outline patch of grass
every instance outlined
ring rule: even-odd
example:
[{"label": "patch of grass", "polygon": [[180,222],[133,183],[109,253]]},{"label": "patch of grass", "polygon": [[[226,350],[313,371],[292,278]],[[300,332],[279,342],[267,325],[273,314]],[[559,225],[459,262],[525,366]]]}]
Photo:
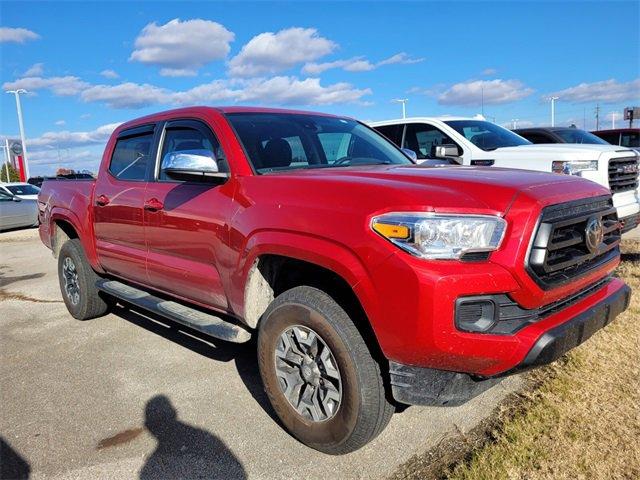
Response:
[{"label": "patch of grass", "polygon": [[640,251],[640,242],[629,242],[622,245],[625,258],[616,274],[625,280],[634,291],[629,309],[615,321],[568,355],[565,364],[554,364],[531,374],[542,383],[527,395],[521,404],[502,413],[501,420],[490,433],[490,441],[470,454],[466,460],[445,472],[444,477],[453,480],[468,480],[501,478],[518,479],[640,479],[640,294],[640,262],[637,256]]}]

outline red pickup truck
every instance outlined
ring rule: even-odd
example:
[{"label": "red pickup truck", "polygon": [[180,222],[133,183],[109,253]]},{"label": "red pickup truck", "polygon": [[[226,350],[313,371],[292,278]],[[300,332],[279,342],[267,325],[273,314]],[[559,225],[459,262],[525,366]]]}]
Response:
[{"label": "red pickup truck", "polygon": [[46,181],[39,196],[41,239],[57,257],[62,298],[73,317],[82,320],[105,314],[115,302],[145,309],[216,338],[241,343],[257,337],[258,362],[266,393],[283,424],[302,442],[326,453],[343,454],[363,446],[384,429],[397,405],[458,405],[494,384],[502,376],[553,361],[605,325],[627,308],[631,289],[611,274],[619,262],[620,226],[607,189],[577,177],[482,167],[420,167],[381,134],[352,119],[314,113],[271,109],[193,107],[151,115],[120,125],[107,143],[97,180]]}]

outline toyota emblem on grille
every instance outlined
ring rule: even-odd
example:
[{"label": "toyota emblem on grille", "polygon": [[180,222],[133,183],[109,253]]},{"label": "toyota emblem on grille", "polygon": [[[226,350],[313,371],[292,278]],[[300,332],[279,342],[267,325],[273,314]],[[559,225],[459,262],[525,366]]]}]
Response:
[{"label": "toyota emblem on grille", "polygon": [[601,218],[593,217],[588,220],[585,231],[585,242],[588,249],[591,253],[596,253],[604,238],[604,231],[602,222]]}]

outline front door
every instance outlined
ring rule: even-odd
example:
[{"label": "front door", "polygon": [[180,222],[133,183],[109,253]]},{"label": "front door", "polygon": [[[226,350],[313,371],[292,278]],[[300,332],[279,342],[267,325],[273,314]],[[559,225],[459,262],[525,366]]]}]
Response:
[{"label": "front door", "polygon": [[154,150],[154,124],[121,132],[116,142],[109,163],[108,169],[103,169],[96,182],[94,194],[94,210],[96,245],[100,264],[107,272],[135,282],[146,284],[146,247],[143,220],[143,206],[148,176],[153,167]]},{"label": "front door", "polygon": [[226,311],[228,306],[219,267],[227,247],[229,235],[228,222],[232,215],[232,184],[219,179],[214,183],[179,181],[167,175],[163,167],[172,152],[209,156],[216,159],[220,172],[228,172],[228,166],[218,140],[208,126],[201,122],[193,120],[170,121],[165,124],[153,181],[148,183],[145,195],[144,221],[147,246],[147,272],[150,286],[178,295],[182,298]]}]

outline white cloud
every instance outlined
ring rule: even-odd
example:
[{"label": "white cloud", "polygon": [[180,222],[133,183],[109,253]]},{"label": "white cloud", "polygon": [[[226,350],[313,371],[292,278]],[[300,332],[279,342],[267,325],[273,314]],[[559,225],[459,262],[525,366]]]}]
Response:
[{"label": "white cloud", "polygon": [[69,131],[47,132],[37,138],[29,139],[28,145],[31,151],[42,151],[49,147],[56,148],[71,148],[86,145],[102,144],[106,142],[111,134],[121,123],[111,123],[99,127],[91,131],[85,131],[73,132]]},{"label": "white cloud", "polygon": [[274,32],[265,32],[253,37],[248,43],[243,46],[239,54],[232,58],[229,62],[229,74],[233,76],[248,77],[282,71],[301,63],[313,61],[330,53],[337,47],[336,43],[319,35],[316,29],[294,27]]},{"label": "white cloud", "polygon": [[621,83],[613,79],[591,83],[582,83],[578,85],[546,95],[545,98],[552,96],[559,96],[561,101],[575,103],[601,102],[606,103],[613,103],[633,100],[636,101],[640,100],[640,78],[630,81]]},{"label": "white cloud", "polygon": [[492,76],[496,74],[497,74],[497,70],[493,68],[485,68],[481,73],[482,75],[487,76]]},{"label": "white cloud", "polygon": [[409,57],[406,53],[402,52],[375,63],[373,63],[363,57],[355,57],[348,59],[322,63],[317,63],[309,62],[304,65],[302,71],[311,75],[318,75],[327,70],[337,68],[341,68],[346,71],[355,72],[371,71],[381,66],[393,64],[412,64],[424,61],[424,58],[415,58]]},{"label": "white cloud", "polygon": [[254,79],[246,85],[238,99],[240,101],[258,101],[272,104],[293,105],[322,105],[338,103],[351,103],[356,102],[364,96],[372,93],[370,89],[355,89],[350,84],[342,82],[324,87],[320,85],[320,78],[309,78],[302,80],[292,77],[275,77],[267,80]]},{"label": "white cloud", "polygon": [[0,43],[10,42],[19,43],[24,43],[29,40],[35,40],[41,38],[38,34],[34,32],[24,28],[20,28],[0,27]]},{"label": "white cloud", "polygon": [[113,108],[140,108],[156,104],[167,103],[170,99],[170,93],[168,90],[148,84],[138,84],[130,82],[114,85],[95,85],[83,90],[80,96],[83,101],[88,102],[102,102]]},{"label": "white cloud", "polygon": [[534,90],[526,86],[518,80],[508,80],[497,79],[493,80],[472,80],[452,85],[438,96],[438,103],[445,105],[452,105],[471,106],[485,104],[503,104],[520,100],[532,94]]},{"label": "white cloud", "polygon": [[162,68],[159,75],[169,77],[189,77],[197,75],[197,71],[192,69],[182,69],[166,68]]},{"label": "white cloud", "polygon": [[113,70],[111,69],[106,69],[100,72],[101,77],[102,76],[109,79],[115,79],[119,78],[119,74]]},{"label": "white cloud", "polygon": [[173,95],[173,101],[180,104],[207,103],[225,101],[269,104],[274,105],[323,105],[337,103],[349,103],[360,102],[361,98],[372,93],[370,89],[357,89],[347,83],[338,83],[322,87],[318,78],[309,78],[301,80],[295,77],[278,76],[267,79],[260,78],[256,79],[231,81],[219,80],[199,86],[184,92],[178,92]]},{"label": "white cloud", "polygon": [[182,21],[177,18],[163,25],[152,23],[145,26],[135,41],[135,49],[128,60],[160,66],[166,69],[165,73],[178,70],[191,71],[195,72],[198,68],[212,61],[225,58],[230,50],[230,44],[234,39],[234,34],[218,23],[209,20],[197,19]]},{"label": "white cloud", "polygon": [[322,105],[336,103],[354,103],[365,104],[361,98],[372,93],[369,88],[359,89],[348,83],[342,82],[323,86],[319,78],[300,79],[296,77],[278,76],[269,78],[235,79],[215,80],[184,91],[174,91],[149,84],[140,84],[129,82],[112,85],[99,84],[92,85],[76,77],[53,77],[49,78],[31,77],[3,84],[4,88],[24,88],[33,90],[48,89],[60,96],[78,96],[82,101],[104,103],[113,108],[127,108],[134,109],[154,105],[165,105],[222,102],[252,102],[273,105]]},{"label": "white cloud", "polygon": [[28,77],[41,76],[44,72],[43,63],[36,63],[26,70],[22,75],[22,77]]},{"label": "white cloud", "polygon": [[59,120],[53,123],[57,126],[63,126],[67,123],[66,122],[65,120]]},{"label": "white cloud", "polygon": [[91,85],[75,76],[65,76],[63,77],[51,77],[47,78],[39,77],[25,77],[12,82],[4,82],[3,89],[7,90],[24,89],[28,91],[34,91],[44,89],[49,89],[55,94],[61,96],[72,96],[77,94]]},{"label": "white cloud", "polygon": [[420,63],[425,60],[423,57],[415,58],[410,57],[407,53],[403,52],[394,55],[377,63],[376,65],[379,66],[393,64],[411,64]]}]

